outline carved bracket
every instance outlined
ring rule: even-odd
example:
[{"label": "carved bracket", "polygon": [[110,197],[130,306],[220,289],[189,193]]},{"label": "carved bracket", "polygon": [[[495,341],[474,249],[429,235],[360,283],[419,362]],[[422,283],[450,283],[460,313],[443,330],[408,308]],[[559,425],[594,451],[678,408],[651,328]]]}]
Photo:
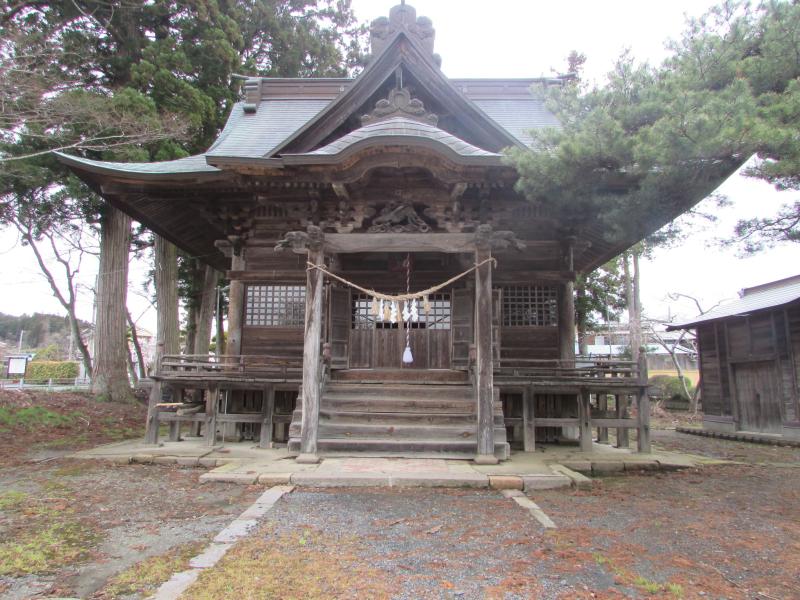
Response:
[{"label": "carved bracket", "polygon": [[438,116],[425,110],[423,103],[418,99],[412,99],[410,91],[406,88],[395,88],[390,91],[387,99],[382,99],[377,102],[373,111],[361,117],[362,126],[386,120],[395,117],[403,117],[435,126],[438,122]]},{"label": "carved bracket", "polygon": [[279,240],[274,248],[275,252],[279,253],[286,250],[290,250],[295,253],[302,254],[310,250],[315,251],[322,248],[324,241],[324,234],[321,228],[313,225],[308,227],[306,232],[300,231],[287,232],[283,238]]},{"label": "carved bracket", "polygon": [[477,247],[482,248],[490,248],[493,250],[505,250],[509,248],[513,248],[518,251],[525,249],[526,245],[520,240],[516,236],[513,231],[493,231],[491,225],[481,224],[477,229],[475,235],[475,242]]}]

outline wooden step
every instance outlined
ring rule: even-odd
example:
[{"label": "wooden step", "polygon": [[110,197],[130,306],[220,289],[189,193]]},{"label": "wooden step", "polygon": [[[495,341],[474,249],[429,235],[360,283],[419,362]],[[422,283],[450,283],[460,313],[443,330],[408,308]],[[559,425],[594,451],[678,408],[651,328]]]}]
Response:
[{"label": "wooden step", "polygon": [[[466,459],[473,458],[476,453],[476,441],[428,439],[422,440],[368,439],[333,439],[320,437],[317,442],[318,452],[323,453],[371,454],[388,453],[395,455],[411,455],[428,453],[438,455],[457,455]],[[495,442],[495,455],[502,460],[508,458],[509,452],[507,442]],[[300,450],[300,439],[290,439],[288,450],[290,454],[297,454]]]},{"label": "wooden step", "polygon": [[456,384],[444,384],[437,386],[415,383],[400,384],[396,383],[378,384],[367,384],[335,382],[329,382],[323,394],[328,395],[379,396],[426,397],[434,396],[438,398],[461,399],[474,401],[474,392],[471,386]]},{"label": "wooden step", "polygon": [[[433,412],[429,413],[421,412],[396,412],[392,411],[380,412],[346,411],[324,408],[320,412],[320,423],[325,421],[348,422],[359,424],[375,423],[379,424],[418,425],[426,424],[435,425],[448,425],[468,423],[476,424],[478,416],[473,412],[454,412],[442,413]],[[504,421],[502,413],[496,412],[493,419],[497,425],[503,425]]]},{"label": "wooden step", "polygon": [[469,383],[469,377],[466,371],[442,369],[412,369],[356,369],[332,370],[330,376],[331,382],[348,381],[365,383],[370,382],[380,383],[385,382],[413,382],[433,384],[461,383],[465,384]]}]

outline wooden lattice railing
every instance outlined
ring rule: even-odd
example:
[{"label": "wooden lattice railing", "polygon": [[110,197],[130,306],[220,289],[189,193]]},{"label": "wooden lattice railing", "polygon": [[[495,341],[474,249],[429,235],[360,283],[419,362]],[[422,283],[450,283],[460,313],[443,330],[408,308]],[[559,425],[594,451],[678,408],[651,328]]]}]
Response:
[{"label": "wooden lattice railing", "polygon": [[302,372],[302,357],[295,354],[289,355],[182,355],[165,355],[161,360],[158,371],[158,376],[162,378],[192,378],[209,379],[231,377],[300,377]]}]

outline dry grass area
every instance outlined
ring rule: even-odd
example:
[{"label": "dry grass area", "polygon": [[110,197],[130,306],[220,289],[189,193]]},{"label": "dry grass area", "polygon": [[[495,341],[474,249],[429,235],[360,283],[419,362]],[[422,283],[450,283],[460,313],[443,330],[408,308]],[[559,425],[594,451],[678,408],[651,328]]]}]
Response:
[{"label": "dry grass area", "polygon": [[182,469],[172,466],[115,465],[105,462],[68,459],[66,455],[79,448],[141,436],[146,408],[142,404],[123,405],[98,401],[88,394],[64,392],[0,391],[0,518],[0,597],[14,600],[55,596],[105,599],[145,597],[176,570],[183,569],[189,554],[196,555],[199,542],[212,537],[253,501],[261,490],[256,487],[198,483],[202,469]]},{"label": "dry grass area", "polygon": [[360,554],[359,540],[354,536],[332,536],[321,530],[308,529],[295,533],[275,533],[274,528],[266,527],[237,545],[215,568],[202,573],[197,583],[181,597],[196,600],[217,600],[221,598],[238,598],[252,600],[326,600],[335,598],[380,599],[392,597],[392,578],[386,572],[372,567]]}]

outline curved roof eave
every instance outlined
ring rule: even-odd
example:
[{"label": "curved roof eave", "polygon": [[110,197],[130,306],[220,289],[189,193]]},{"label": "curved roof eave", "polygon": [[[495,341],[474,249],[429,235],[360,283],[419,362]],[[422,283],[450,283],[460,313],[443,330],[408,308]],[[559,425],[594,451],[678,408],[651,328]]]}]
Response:
[{"label": "curved roof eave", "polygon": [[58,160],[69,167],[86,172],[101,175],[111,175],[127,179],[140,181],[187,180],[196,180],[207,181],[224,179],[229,176],[223,171],[207,163],[204,154],[170,161],[147,163],[127,163],[91,160],[66,154],[61,152],[54,152]]},{"label": "curved roof eave", "polygon": [[412,146],[432,150],[459,164],[473,166],[507,166],[503,161],[503,155],[491,153],[468,155],[459,153],[442,141],[423,137],[399,134],[381,134],[354,142],[338,152],[328,154],[324,153],[284,154],[281,160],[287,165],[321,165],[334,164],[370,148],[396,146]]}]

